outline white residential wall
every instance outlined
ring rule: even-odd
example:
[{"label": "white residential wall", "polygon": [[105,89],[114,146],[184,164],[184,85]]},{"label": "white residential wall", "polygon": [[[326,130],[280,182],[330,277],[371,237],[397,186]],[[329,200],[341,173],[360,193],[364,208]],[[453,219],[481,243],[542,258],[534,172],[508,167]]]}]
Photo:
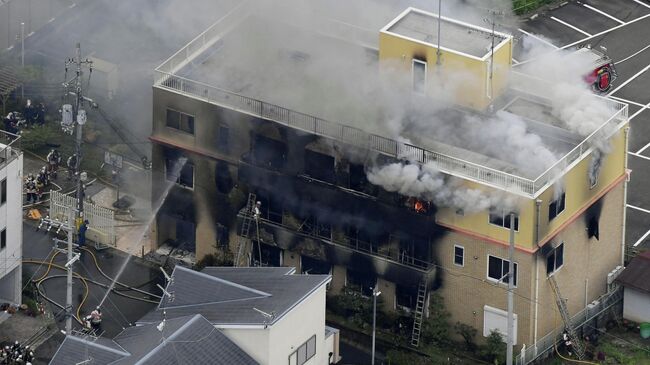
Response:
[{"label": "white residential wall", "polygon": [[[5,301],[9,301],[17,304],[21,304],[21,293],[22,267],[21,263],[22,255],[22,185],[23,155],[21,154],[4,167],[0,169],[0,181],[7,178],[7,199],[6,203],[0,206],[0,231],[6,228],[6,247],[0,251],[0,300]],[[0,148],[5,148],[1,144]]]},{"label": "white residential wall", "polygon": [[273,364],[269,360],[269,341],[271,331],[270,328],[265,329],[241,328],[225,328],[221,330],[225,335],[260,364],[262,365]]},{"label": "white residential wall", "polygon": [[309,297],[304,300],[277,323],[273,327],[271,332],[270,355],[269,360],[263,364],[276,365],[280,365],[289,364],[289,356],[311,337],[316,334],[316,355],[304,364],[309,365],[327,365],[329,349],[326,352],[325,339],[325,312],[326,286],[322,285],[317,291],[313,292]]},{"label": "white residential wall", "polygon": [[636,322],[650,322],[650,293],[645,293],[625,286],[624,291],[624,299],[623,318]]}]

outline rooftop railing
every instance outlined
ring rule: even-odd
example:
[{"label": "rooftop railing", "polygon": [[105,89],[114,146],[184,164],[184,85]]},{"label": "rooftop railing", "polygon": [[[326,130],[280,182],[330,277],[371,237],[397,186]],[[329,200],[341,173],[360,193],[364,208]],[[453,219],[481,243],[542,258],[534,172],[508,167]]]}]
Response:
[{"label": "rooftop railing", "polygon": [[21,136],[1,130],[0,131],[0,168],[4,168],[8,164],[11,162],[21,154]]},{"label": "rooftop railing", "polygon": [[[628,111],[626,104],[603,98],[602,102],[612,105],[613,115],[577,146],[535,179],[531,179],[501,171],[482,165],[367,132],[357,128],[351,127],[340,121],[330,121],[236,93],[231,91],[176,75],[177,71],[189,63],[250,13],[244,2],[214,24],[171,57],[155,70],[155,87],[168,90],[244,113],[255,117],[273,121],[288,127],[377,152],[398,159],[405,159],[423,164],[430,164],[441,172],[484,184],[513,193],[528,197],[535,197],[562,176],[566,168],[588,155],[597,141],[608,138],[617,130],[616,126],[627,119]],[[514,77],[530,77],[514,72]]]}]

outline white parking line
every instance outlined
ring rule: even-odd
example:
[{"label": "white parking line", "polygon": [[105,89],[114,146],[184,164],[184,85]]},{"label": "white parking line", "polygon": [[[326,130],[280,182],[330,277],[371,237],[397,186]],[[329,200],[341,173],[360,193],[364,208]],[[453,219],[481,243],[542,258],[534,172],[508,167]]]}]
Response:
[{"label": "white parking line", "polygon": [[566,45],[561,47],[561,49],[565,49],[570,48],[596,37],[609,33],[618,29],[622,27],[627,26],[650,17],[650,13],[642,16],[628,22],[624,24],[621,24],[593,35]]},{"label": "white parking line", "polygon": [[647,45],[647,46],[638,51],[631,55],[621,60],[614,63],[616,65],[617,65],[626,61],[636,56],[644,51],[649,48],[650,48],[650,45]]},{"label": "white parking line", "polygon": [[647,238],[648,235],[650,235],[650,230],[648,230],[637,242],[633,244],[633,247],[636,247]]},{"label": "white parking line", "polygon": [[648,8],[650,8],[650,5],[647,4],[641,1],[637,0],[632,0],[635,2]]},{"label": "white parking line", "polygon": [[608,96],[608,98],[618,101],[630,104],[644,108],[646,105],[633,101],[618,97],[614,96]]},{"label": "white parking line", "polygon": [[591,37],[592,35],[564,21],[559,19],[554,16],[551,16],[550,18],[561,24],[566,26],[583,34],[587,36],[587,37]]},{"label": "white parking line", "polygon": [[516,64],[517,64],[521,63],[517,60],[513,58],[512,57],[512,61]]},{"label": "white parking line", "polygon": [[558,47],[550,42],[540,37],[526,31],[520,28],[519,27],[518,31],[541,42],[554,48],[554,49],[558,49]]},{"label": "white parking line", "polygon": [[637,73],[617,87],[612,91],[609,93],[608,94],[608,95],[612,95],[613,94],[642,74],[648,70],[649,68],[650,70],[650,65],[649,65],[645,67]]},{"label": "white parking line", "polygon": [[646,213],[650,214],[650,210],[644,209],[636,206],[630,205],[632,204],[627,204],[627,207],[633,209]]},{"label": "white parking line", "polygon": [[649,108],[650,108],[650,103],[641,108],[631,116],[628,119],[628,121],[631,121],[633,119],[645,110]]},{"label": "white parking line", "polygon": [[629,152],[628,150],[628,154],[636,157],[644,159],[650,161],[650,157],[645,157],[647,156],[641,155],[633,152]]},{"label": "white parking line", "polygon": [[583,4],[583,6],[591,10],[609,18],[621,24],[625,24],[626,23],[613,16],[594,7],[587,4]]}]

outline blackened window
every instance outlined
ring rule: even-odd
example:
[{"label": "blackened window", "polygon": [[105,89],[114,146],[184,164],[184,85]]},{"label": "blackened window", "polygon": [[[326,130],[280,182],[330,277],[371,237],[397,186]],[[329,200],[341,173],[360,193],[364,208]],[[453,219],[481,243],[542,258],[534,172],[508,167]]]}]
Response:
[{"label": "blackened window", "polygon": [[[509,270],[509,261],[492,255],[488,255],[488,278],[499,282],[508,283],[508,279],[507,277]],[[513,269],[514,273],[513,283],[516,287],[517,283],[517,268],[518,266],[516,262]]]},{"label": "blackened window", "polygon": [[2,180],[0,184],[0,204],[5,204],[7,200],[7,182],[6,178]]},{"label": "blackened window", "polygon": [[395,293],[397,305],[403,307],[411,309],[415,309],[418,293],[418,288],[414,286],[410,286],[396,285],[395,288]]},{"label": "blackened window", "polygon": [[303,274],[322,275],[331,274],[332,265],[330,263],[302,255],[301,258],[301,271]]},{"label": "blackened window", "polygon": [[[505,210],[501,209],[490,210],[489,217],[489,223],[500,226],[505,228],[510,229],[510,212],[506,212]],[[514,231],[518,231],[519,218],[516,213],[514,216]]]},{"label": "blackened window", "polygon": [[563,264],[563,250],[564,244],[562,243],[553,250],[547,257],[547,274],[550,274],[558,270]]},{"label": "blackened window", "polygon": [[590,238],[595,237],[598,241],[599,239],[599,221],[598,217],[594,215],[588,219],[587,230],[588,238]]},{"label": "blackened window", "polygon": [[454,245],[454,264],[460,266],[464,266],[464,249],[462,246]]},{"label": "blackened window", "polygon": [[182,158],[180,159],[166,159],[166,177],[168,181],[172,181],[182,186],[189,188],[193,188],[194,172],[194,167],[191,161]]},{"label": "blackened window", "polygon": [[224,125],[220,125],[219,128],[218,132],[217,147],[219,151],[226,153],[229,151],[229,129],[228,127]]},{"label": "blackened window", "polygon": [[0,233],[0,250],[1,250],[5,248],[7,244],[6,235],[6,229],[3,229]]},{"label": "blackened window", "polygon": [[377,279],[374,275],[366,272],[356,271],[348,269],[346,279],[346,287],[362,294],[362,295],[370,297],[372,294],[373,289],[376,285]]},{"label": "blackened window", "polygon": [[261,218],[269,220],[276,223],[282,224],[283,220],[283,204],[282,197],[264,190],[258,190],[256,193],[257,199],[261,204],[260,210]]},{"label": "blackened window", "polygon": [[565,208],[565,199],[566,195],[564,191],[559,197],[551,202],[549,206],[549,222],[562,212]]},{"label": "blackened window", "polygon": [[253,141],[253,158],[256,165],[268,167],[274,169],[279,169],[283,168],[286,161],[287,149],[286,145],[283,142],[259,135],[255,135]]},{"label": "blackened window", "polygon": [[330,183],[334,183],[336,181],[335,166],[335,161],[334,157],[324,154],[309,150],[305,150],[304,160],[305,166],[305,172],[307,175],[316,179]]},{"label": "blackened window", "polygon": [[187,133],[194,134],[194,116],[184,113],[170,109],[167,109],[166,121],[166,125],[171,128],[177,129]]}]

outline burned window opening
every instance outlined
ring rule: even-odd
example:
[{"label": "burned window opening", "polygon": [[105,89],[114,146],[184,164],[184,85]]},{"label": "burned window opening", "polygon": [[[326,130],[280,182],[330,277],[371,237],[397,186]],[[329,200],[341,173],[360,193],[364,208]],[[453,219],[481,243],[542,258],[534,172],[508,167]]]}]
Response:
[{"label": "burned window opening", "polygon": [[395,285],[395,297],[397,306],[404,308],[408,310],[412,310],[416,308],[418,293],[418,288],[415,286],[411,286]]},{"label": "burned window opening", "polygon": [[192,189],[194,188],[194,166],[189,158],[178,172],[178,163],[180,163],[178,158],[171,158],[167,157],[165,161],[165,174],[167,181],[172,181],[179,185]]},{"label": "burned window opening", "polygon": [[228,153],[229,151],[229,127],[223,124],[219,126],[218,131],[217,144],[217,148],[220,152],[224,153]]},{"label": "burned window opening", "polygon": [[336,182],[335,161],[334,157],[307,149],[306,148],[304,156],[304,168],[305,174],[315,179],[327,182],[332,184]]},{"label": "burned window opening", "polygon": [[283,206],[281,198],[275,196],[269,192],[264,190],[256,190],[257,201],[261,202],[260,213],[260,218],[268,220],[279,224],[283,224]]},{"label": "burned window opening", "polygon": [[429,258],[429,246],[427,240],[425,239],[414,237],[406,237],[402,234],[398,236],[399,242],[399,262],[406,264],[422,267],[426,267],[430,261]]},{"label": "burned window opening", "polygon": [[233,186],[233,180],[229,169],[228,164],[222,161],[217,161],[215,169],[215,179],[217,189],[220,193],[224,194],[228,194],[232,190]]},{"label": "burned window opening", "polygon": [[320,275],[327,275],[331,274],[332,270],[332,266],[330,263],[312,258],[307,256],[301,255],[301,271],[303,274]]},{"label": "burned window opening", "polygon": [[365,193],[373,196],[377,194],[377,187],[373,185],[368,181],[366,172],[364,164],[359,164],[349,163],[349,188],[353,190]]},{"label": "burned window opening", "polygon": [[551,202],[549,206],[549,222],[552,220],[562,212],[563,212],[565,208],[565,204],[566,194],[565,192],[562,192],[561,196]]},{"label": "burned window opening", "polygon": [[365,296],[370,297],[375,286],[377,282],[377,277],[373,274],[366,272],[357,271],[348,269],[346,275],[346,288],[361,294]]},{"label": "burned window opening", "polygon": [[170,109],[167,109],[166,118],[166,126],[171,128],[185,132],[190,134],[194,134],[194,116],[184,113]]},{"label": "burned window opening", "polygon": [[252,153],[253,163],[256,165],[265,167],[277,170],[282,169],[285,165],[287,157],[287,147],[285,143],[257,134],[255,134],[253,138]]},{"label": "burned window opening", "polygon": [[[260,247],[258,241],[254,240],[252,242],[253,247],[252,252],[252,257],[251,257],[253,266],[272,267],[278,267],[282,266],[282,249],[262,243]],[[260,257],[260,252],[261,254],[261,260]]]},{"label": "burned window opening", "polygon": [[557,271],[563,264],[563,260],[564,252],[563,254],[564,242],[552,250],[552,251],[547,257],[547,276]]},{"label": "burned window opening", "polygon": [[[487,275],[490,280],[498,282],[508,284],[509,263],[510,264],[509,260],[503,259],[492,255],[488,255],[488,271]],[[518,265],[515,261],[513,270],[514,274],[513,283],[516,288],[517,285],[517,273]]]},{"label": "burned window opening", "polygon": [[217,223],[215,229],[216,246],[218,247],[227,248],[229,245],[229,231],[228,227],[221,224]]},{"label": "burned window opening", "polygon": [[349,242],[348,245],[360,251],[362,251],[377,254],[382,243],[388,242],[389,234],[384,232],[378,233],[373,233],[354,226],[345,226],[345,234]]},{"label": "burned window opening", "polygon": [[594,216],[592,216],[588,221],[587,228],[587,230],[588,238],[596,237],[596,240],[599,240],[599,221],[598,217]]},{"label": "burned window opening", "polygon": [[299,217],[301,222],[299,228],[298,226],[298,231],[309,235],[327,239],[328,240],[332,240],[332,227],[329,223],[319,220],[318,217],[311,215],[307,216],[303,216]]},{"label": "burned window opening", "polygon": [[509,229],[511,228],[510,223],[510,214],[514,213],[514,230],[517,231],[519,230],[519,218],[518,214],[511,212],[507,212],[503,209],[494,209],[489,211],[489,223],[505,228]]}]

